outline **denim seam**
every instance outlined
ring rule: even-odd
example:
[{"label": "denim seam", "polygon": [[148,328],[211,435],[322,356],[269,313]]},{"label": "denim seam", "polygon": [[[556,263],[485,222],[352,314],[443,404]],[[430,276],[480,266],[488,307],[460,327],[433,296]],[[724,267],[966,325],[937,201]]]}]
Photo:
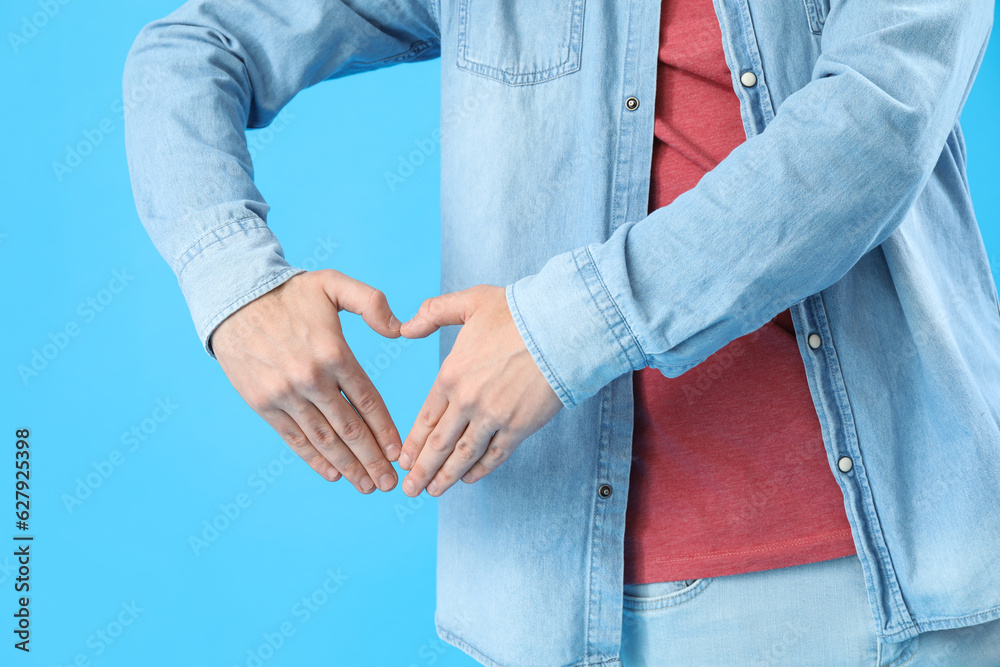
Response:
[{"label": "denim seam", "polygon": [[[584,616],[586,620],[584,627],[584,643],[586,655],[590,655],[591,627],[595,622],[594,615],[595,599],[599,599],[600,593],[594,588],[594,544],[597,519],[597,495],[592,487],[590,510],[590,519],[588,523],[585,581],[586,590],[588,594],[585,602]],[[599,458],[602,439],[608,428],[605,422],[607,393],[602,389],[598,403],[599,414],[597,415],[598,433],[597,447]]]},{"label": "denim seam", "polygon": [[814,35],[820,35],[822,32],[822,28],[826,18],[821,16],[820,8],[816,0],[804,0],[805,9],[810,32]]},{"label": "denim seam", "polygon": [[[496,661],[488,656],[480,650],[473,646],[457,635],[445,629],[440,623],[436,623],[436,628],[439,634],[442,638],[465,651],[488,667],[508,667]],[[614,666],[620,665],[620,660],[617,658],[610,658],[602,660],[598,662],[591,662],[585,658],[583,661],[578,661],[565,667],[591,667]]]},{"label": "denim seam", "polygon": [[[614,333],[614,324],[619,324],[626,330],[640,357],[644,367],[649,365],[647,356],[643,350],[631,327],[618,306],[599,271],[595,260],[588,246],[581,250],[586,253],[588,260],[582,266],[577,260],[577,265],[582,273],[585,268],[590,270],[602,289],[604,295],[610,303],[618,317],[617,323],[609,318],[596,293],[590,285],[590,281],[585,280],[591,289],[591,294],[595,304],[604,316],[616,340],[621,347],[624,354],[630,370],[632,369],[630,348],[624,344],[619,336]],[[577,253],[574,253],[574,259],[578,260]]]},{"label": "denim seam", "polygon": [[576,405],[575,397],[570,393],[567,387],[537,344],[530,331],[525,324],[518,305],[513,284],[507,288],[509,306],[516,326],[523,335],[527,347],[534,358],[538,360],[540,369],[547,380],[554,388],[561,401],[568,407],[572,407]]},{"label": "denim seam", "polygon": [[354,68],[393,62],[394,61],[400,61],[415,57],[424,51],[439,44],[440,43],[421,39],[416,41],[406,51],[393,55],[370,61],[358,61],[343,69],[349,71]]},{"label": "denim seam", "polygon": [[[668,604],[662,604],[663,600],[653,600],[632,602],[624,606],[631,611],[656,611],[675,607],[690,601],[701,595],[716,578],[710,577],[701,579],[703,583],[698,591],[688,596],[682,592],[677,594],[680,599],[672,601]],[[692,586],[697,586],[700,584],[695,584]],[[672,595],[665,597],[673,597]]]},{"label": "denim seam", "polygon": [[[629,355],[625,345],[621,340],[616,330],[616,322],[610,318],[600,298],[600,289],[592,285],[592,278],[585,273],[585,269],[591,269],[588,262],[580,263],[578,255],[574,253],[573,257],[577,270],[587,289],[595,308],[605,322],[610,339],[617,343],[621,352],[620,356],[625,365],[630,366]],[[598,275],[596,280],[606,292],[606,287]]]},{"label": "denim seam", "polygon": [[[601,615],[602,597],[600,588],[595,586],[595,552],[598,558],[607,551],[595,547],[594,540],[599,540],[605,533],[603,527],[606,508],[601,505],[606,502],[599,497],[596,487],[599,480],[595,478],[591,496],[591,509],[593,518],[590,524],[588,538],[588,553],[587,588],[590,592],[587,601],[585,635],[586,659],[592,655],[592,628],[596,625],[599,633],[601,626]],[[599,429],[597,447],[597,470],[599,474],[608,468],[607,460],[608,442],[612,425],[604,420],[609,413],[608,404],[613,398],[611,390],[602,387],[598,419]]]},{"label": "denim seam", "polygon": [[[909,640],[902,654],[892,662],[885,665],[881,665],[878,667],[901,667],[909,662],[915,657],[919,647],[920,636],[918,634]],[[879,648],[881,652],[881,645]]]},{"label": "denim seam", "polygon": [[430,0],[431,14],[435,21],[436,30],[436,34],[439,44],[441,39],[441,15],[440,0]]},{"label": "denim seam", "polygon": [[[972,614],[954,617],[937,617],[922,621],[914,621],[911,626],[917,630],[917,634],[929,631],[953,629],[960,627],[964,627],[970,624],[963,624],[962,621],[973,620],[973,625],[983,622],[1000,619],[1000,605],[986,610]],[[894,636],[900,634],[903,630],[887,636]]]},{"label": "denim seam", "polygon": [[[901,608],[902,597],[885,543],[880,522],[871,497],[871,491],[867,476],[864,472],[864,464],[857,435],[857,426],[852,405],[843,380],[843,373],[833,341],[832,333],[826,318],[825,300],[821,291],[818,295],[818,323],[824,339],[827,343],[821,348],[830,372],[830,381],[844,431],[845,440],[844,445],[850,453],[858,458],[858,463],[849,474],[853,474],[858,480],[856,486],[867,521],[869,537],[874,538],[873,545],[880,559],[884,585],[889,589],[889,601],[900,618],[909,618],[912,624],[912,616],[907,609]],[[886,619],[888,630],[892,624],[890,619]],[[850,424],[845,423],[846,417],[850,417]]]},{"label": "denim seam", "polygon": [[756,97],[759,109],[763,116],[761,120],[765,126],[776,116],[764,75],[760,54],[756,42],[756,35],[747,0],[740,1],[741,30],[745,50],[757,79],[753,87],[745,89],[751,97]]},{"label": "denim seam", "polygon": [[[267,226],[265,221],[256,216],[250,215],[225,222],[206,232],[193,243],[173,261],[178,280],[188,265],[196,259],[210,247],[237,233],[254,231]],[[220,235],[220,230],[225,230],[228,226],[233,228],[226,233]],[[257,222],[250,225],[242,224],[248,220]],[[211,236],[216,236],[214,240],[204,243]]]},{"label": "denim seam", "polygon": [[524,72],[509,72],[498,66],[470,59],[467,55],[468,42],[466,28],[468,19],[467,10],[468,0],[459,0],[459,27],[457,37],[458,44],[456,65],[460,68],[508,85],[516,86],[542,83],[560,76],[578,71],[581,66],[583,36],[582,32],[584,0],[574,0],[566,45],[566,58],[560,62],[544,69]]},{"label": "denim seam", "polygon": [[[831,372],[825,370],[822,357],[808,349],[804,340],[805,332],[820,330],[820,312],[823,306],[817,293],[801,301],[798,307],[802,327],[796,327],[798,344],[806,371],[816,411],[824,433],[830,433],[830,438],[824,437],[824,444],[827,450],[828,466],[834,467],[834,458],[842,452],[842,444],[838,437],[843,438],[840,433],[844,428],[837,404],[830,405],[830,386],[833,381]],[[865,556],[875,551],[870,534],[864,528],[865,517],[863,513],[857,511],[857,493],[847,482],[838,477],[837,482],[842,488],[849,519],[860,525],[854,539],[858,545],[857,552],[860,560],[867,593],[872,598],[878,598],[878,590],[869,565],[872,561]],[[881,623],[885,620],[880,606],[872,605],[873,625],[876,634],[881,631]]]}]

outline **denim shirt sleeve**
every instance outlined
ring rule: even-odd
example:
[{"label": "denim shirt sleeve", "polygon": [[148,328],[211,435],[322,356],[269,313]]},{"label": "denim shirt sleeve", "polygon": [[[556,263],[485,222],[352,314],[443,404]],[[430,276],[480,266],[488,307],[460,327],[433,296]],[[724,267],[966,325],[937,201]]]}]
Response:
[{"label": "denim shirt sleeve", "polygon": [[204,0],[188,2],[166,17],[142,28],[127,57],[123,76],[126,145],[130,174],[139,217],[156,247],[175,273],[206,351],[213,356],[209,338],[216,327],[235,310],[304,270],[291,267],[266,223],[268,206],[253,182],[253,170],[244,130],[267,126],[297,92],[321,81],[404,62],[431,59],[441,54],[436,0],[367,0],[363,2],[254,0],[235,2]]},{"label": "denim shirt sleeve", "polygon": [[756,330],[777,314],[837,281],[867,252],[881,244],[900,223],[929,178],[959,114],[984,53],[993,22],[993,0],[951,0],[859,2],[833,0],[823,30],[821,50],[809,83],[786,98],[764,130],[748,138],[689,190],[647,216],[622,223],[607,240],[555,256],[536,273],[507,286],[507,301],[527,348],[566,407],[577,405],[621,374],[649,366],[675,378],[736,338]]}]

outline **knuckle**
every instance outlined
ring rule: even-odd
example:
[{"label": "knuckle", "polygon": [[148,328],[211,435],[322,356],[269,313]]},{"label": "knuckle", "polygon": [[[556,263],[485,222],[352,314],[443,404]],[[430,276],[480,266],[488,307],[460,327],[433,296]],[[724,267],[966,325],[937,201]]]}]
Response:
[{"label": "knuckle", "polygon": [[510,419],[509,415],[497,409],[489,409],[482,415],[482,419],[485,429],[489,431],[488,435],[492,436],[497,431],[509,423]]},{"label": "knuckle", "polygon": [[433,432],[428,436],[426,444],[428,448],[432,451],[439,453],[446,451],[448,446],[447,441],[441,433]]},{"label": "knuckle", "polygon": [[345,465],[341,471],[342,475],[354,483],[359,482],[367,473],[366,471],[359,461],[353,460]]},{"label": "knuckle", "polygon": [[262,394],[250,394],[244,398],[251,409],[258,413],[264,412],[272,407],[272,401],[269,395]]},{"label": "knuckle", "polygon": [[295,451],[301,450],[309,444],[307,438],[299,430],[294,432],[284,432],[282,435],[283,440]]},{"label": "knuckle", "polygon": [[471,442],[463,438],[456,445],[454,454],[462,461],[469,461],[475,458],[477,453],[475,445]]},{"label": "knuckle", "polygon": [[341,431],[343,438],[347,441],[355,441],[362,437],[365,432],[365,428],[362,422],[358,419],[349,419],[343,423]]},{"label": "knuckle", "polygon": [[378,443],[389,443],[397,440],[397,435],[393,426],[385,426],[373,432],[373,435]]},{"label": "knuckle", "polygon": [[484,457],[489,463],[498,464],[504,460],[507,452],[503,447],[495,445],[490,445],[484,455]]},{"label": "knuckle", "polygon": [[262,400],[269,406],[276,406],[286,401],[296,393],[294,388],[290,381],[286,380],[280,380],[275,383],[266,391],[260,395]]},{"label": "knuckle", "polygon": [[387,304],[387,299],[384,293],[380,290],[375,288],[371,288],[368,294],[368,305],[373,308],[377,308]]},{"label": "knuckle", "polygon": [[313,439],[317,447],[327,450],[331,449],[337,442],[337,437],[333,430],[325,426],[318,426],[313,428]]},{"label": "knuckle", "polygon": [[366,455],[361,462],[365,469],[370,471],[377,475],[372,479],[376,479],[383,473],[388,472],[391,467],[383,457],[380,451],[375,451]]},{"label": "knuckle", "polygon": [[330,346],[321,348],[315,352],[319,363],[324,367],[337,369],[343,366],[347,358],[345,351],[339,345],[328,345]]},{"label": "knuckle", "polygon": [[352,403],[359,413],[364,414],[370,414],[380,407],[380,401],[373,391],[366,391],[361,393],[360,393]]},{"label": "knuckle", "polygon": [[306,364],[296,368],[290,372],[291,385],[301,391],[308,392],[316,392],[320,386],[322,374],[317,367],[310,364]]},{"label": "knuckle", "polygon": [[419,418],[422,425],[431,428],[437,424],[437,418],[434,412],[429,409],[423,409],[420,413]]},{"label": "knuckle", "polygon": [[459,376],[448,369],[442,369],[439,373],[437,383],[442,393],[452,396],[459,396],[456,400],[463,404],[472,403],[473,399],[468,396],[466,392],[456,392]]},{"label": "knuckle", "polygon": [[315,469],[322,468],[325,462],[325,460],[321,454],[314,449],[313,449],[299,453],[300,457],[312,468]]}]

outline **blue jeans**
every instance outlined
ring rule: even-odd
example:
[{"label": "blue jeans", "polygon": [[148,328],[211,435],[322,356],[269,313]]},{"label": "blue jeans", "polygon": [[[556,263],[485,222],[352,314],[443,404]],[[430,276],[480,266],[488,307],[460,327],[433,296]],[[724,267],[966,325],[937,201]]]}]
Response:
[{"label": "blue jeans", "polygon": [[925,632],[897,644],[880,641],[875,633],[861,565],[857,555],[817,563],[735,575],[685,581],[625,585],[622,649],[622,667],[682,665],[686,667],[711,666],[769,666],[786,665],[828,667],[844,665],[853,667],[1000,666],[1000,619],[960,629]]}]

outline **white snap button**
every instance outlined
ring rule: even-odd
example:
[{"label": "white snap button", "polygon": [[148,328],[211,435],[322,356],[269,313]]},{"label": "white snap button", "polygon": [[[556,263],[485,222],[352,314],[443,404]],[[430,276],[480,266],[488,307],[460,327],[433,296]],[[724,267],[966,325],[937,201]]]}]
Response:
[{"label": "white snap button", "polygon": [[807,341],[810,348],[815,349],[819,348],[822,343],[822,339],[817,333],[813,333],[808,336]]},{"label": "white snap button", "polygon": [[757,83],[757,78],[753,71],[744,71],[740,78],[741,83],[745,87],[752,87]]},{"label": "white snap button", "polygon": [[850,471],[853,467],[853,463],[851,458],[844,456],[846,457],[841,457],[838,461],[838,466],[839,470],[846,473]]}]

